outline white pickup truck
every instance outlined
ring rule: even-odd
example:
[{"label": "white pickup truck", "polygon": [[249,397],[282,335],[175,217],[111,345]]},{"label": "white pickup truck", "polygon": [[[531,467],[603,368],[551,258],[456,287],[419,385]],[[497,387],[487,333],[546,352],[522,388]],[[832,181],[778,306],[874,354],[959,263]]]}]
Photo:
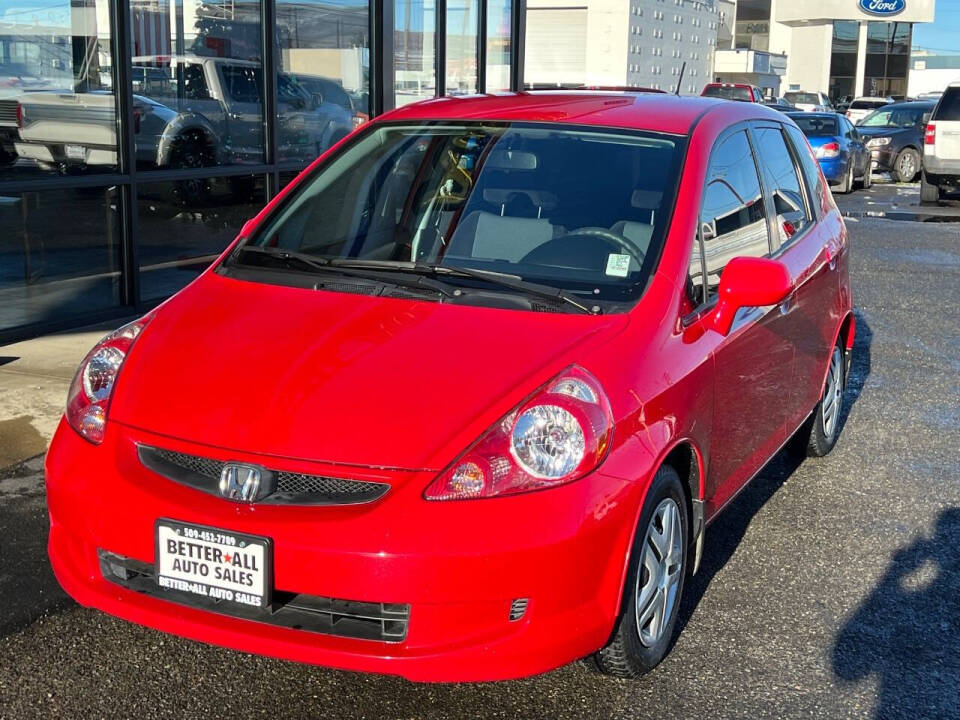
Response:
[{"label": "white pickup truck", "polygon": [[[262,72],[258,62],[186,55],[134,57],[132,71],[134,93],[133,126],[138,167],[182,168],[264,162]],[[20,157],[65,173],[94,168],[106,169],[117,166],[117,121],[114,92],[102,90],[87,92],[36,91],[0,100],[0,160],[10,164]],[[350,111],[307,90],[283,73],[278,76],[278,160],[311,160],[352,130],[355,123]]]}]

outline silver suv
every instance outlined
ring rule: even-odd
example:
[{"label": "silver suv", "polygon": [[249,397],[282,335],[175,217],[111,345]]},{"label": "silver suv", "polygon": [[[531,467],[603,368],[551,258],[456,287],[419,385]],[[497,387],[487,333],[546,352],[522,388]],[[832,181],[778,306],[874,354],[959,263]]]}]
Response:
[{"label": "silver suv", "polygon": [[926,127],[924,145],[923,169],[921,183],[921,201],[927,203],[936,203],[944,193],[960,189],[960,81],[949,84],[936,106]]}]

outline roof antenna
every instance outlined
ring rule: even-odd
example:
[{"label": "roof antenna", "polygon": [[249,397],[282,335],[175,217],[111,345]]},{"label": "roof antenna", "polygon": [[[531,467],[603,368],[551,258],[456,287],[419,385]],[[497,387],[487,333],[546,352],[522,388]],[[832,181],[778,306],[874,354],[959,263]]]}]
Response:
[{"label": "roof antenna", "polygon": [[680,77],[679,77],[675,92],[675,95],[679,96],[683,77],[685,69],[686,63],[684,60],[681,68]]}]

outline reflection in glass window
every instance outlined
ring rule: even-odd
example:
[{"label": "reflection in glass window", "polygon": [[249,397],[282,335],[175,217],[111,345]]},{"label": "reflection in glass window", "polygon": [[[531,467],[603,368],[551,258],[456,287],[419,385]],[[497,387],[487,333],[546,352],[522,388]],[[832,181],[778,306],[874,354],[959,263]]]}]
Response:
[{"label": "reflection in glass window", "polygon": [[277,40],[280,66],[277,75],[278,111],[277,122],[278,160],[309,162],[369,118],[369,71],[370,65],[369,2],[362,0],[277,0]]},{"label": "reflection in glass window", "polygon": [[171,169],[259,163],[264,160],[260,23],[260,2],[222,4],[186,3],[167,0],[131,0],[131,79],[134,96],[134,129],[137,167]]},{"label": "reflection in glass window", "polygon": [[434,0],[395,0],[394,64],[395,68],[394,87],[397,107],[426,98],[434,97],[436,93],[435,64],[435,43],[436,12]]},{"label": "reflection in glass window", "polygon": [[808,142],[802,133],[797,129],[788,125],[786,129],[795,150],[808,186],[812,190],[814,207],[821,207],[825,199],[825,187],[818,161],[814,156]]},{"label": "reflection in glass window", "polygon": [[722,270],[730,259],[739,256],[763,257],[769,254],[768,234],[761,186],[750,145],[745,131],[738,131],[727,137],[713,150],[706,178],[706,186],[700,218],[700,231],[703,242],[707,276],[707,289],[711,296],[715,293]]},{"label": "reflection in glass window", "polygon": [[782,131],[775,128],[761,127],[756,130],[757,154],[773,192],[774,210],[777,215],[777,223],[780,245],[785,244],[805,230],[812,220],[807,208],[806,199],[794,160],[786,144]]},{"label": "reflection in glass window", "polygon": [[[235,176],[229,178],[184,182],[150,183],[138,185],[137,210],[139,214],[138,252],[141,274],[141,298],[145,301],[166,297],[176,292],[200,274],[234,238],[245,221],[257,213],[265,201],[265,185],[261,176]],[[206,186],[200,194],[196,185],[200,183]]]},{"label": "reflection in glass window", "polygon": [[115,306],[120,303],[120,257],[121,235],[116,187],[27,192],[0,197],[0,304],[0,327],[5,329],[30,323],[57,320]]},{"label": "reflection in glass window", "polygon": [[511,0],[488,0],[487,11],[487,40],[486,91],[491,92],[510,90],[511,32]]},{"label": "reflection in glass window", "polygon": [[51,0],[43,3],[0,0],[0,179],[25,179],[78,172],[108,172],[117,170],[117,123],[112,70],[110,8],[108,0]]},{"label": "reflection in glass window", "polygon": [[478,41],[478,3],[483,0],[447,0],[446,37],[446,94],[452,95],[476,93],[478,89],[477,61]]}]

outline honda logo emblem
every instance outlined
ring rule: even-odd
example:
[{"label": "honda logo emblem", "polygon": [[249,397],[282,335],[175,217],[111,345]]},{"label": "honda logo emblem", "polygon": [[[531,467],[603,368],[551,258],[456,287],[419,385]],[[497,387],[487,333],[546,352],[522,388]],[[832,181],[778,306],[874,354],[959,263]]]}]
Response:
[{"label": "honda logo emblem", "polygon": [[252,502],[268,494],[271,490],[267,488],[263,478],[270,473],[257,466],[237,463],[226,463],[222,470],[219,485],[220,495],[228,499],[240,501]]}]

